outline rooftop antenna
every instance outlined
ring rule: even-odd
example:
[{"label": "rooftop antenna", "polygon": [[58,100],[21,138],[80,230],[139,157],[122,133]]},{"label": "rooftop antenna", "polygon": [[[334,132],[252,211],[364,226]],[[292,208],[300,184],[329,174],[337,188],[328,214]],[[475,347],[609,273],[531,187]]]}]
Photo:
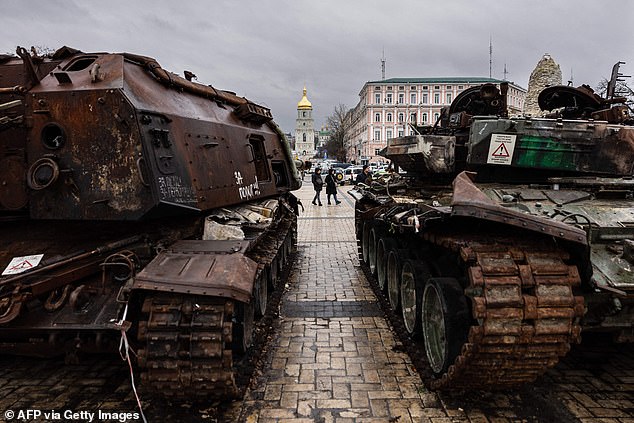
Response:
[{"label": "rooftop antenna", "polygon": [[381,61],[381,68],[382,76],[382,80],[385,80],[385,69],[386,61],[384,51],[384,49],[383,49]]},{"label": "rooftop antenna", "polygon": [[568,86],[573,86],[574,82],[573,72],[573,68],[571,66],[570,75],[570,79],[568,81]]},{"label": "rooftop antenna", "polygon": [[493,52],[492,43],[492,38],[490,35],[489,53],[489,78],[492,78],[492,56]]},{"label": "rooftop antenna", "polygon": [[505,81],[507,81],[507,77],[508,73],[506,63],[504,64],[503,79]]}]

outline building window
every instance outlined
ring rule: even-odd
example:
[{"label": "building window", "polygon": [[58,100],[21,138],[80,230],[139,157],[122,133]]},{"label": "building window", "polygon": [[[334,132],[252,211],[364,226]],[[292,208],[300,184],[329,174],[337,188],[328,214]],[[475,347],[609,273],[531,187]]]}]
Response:
[{"label": "building window", "polygon": [[391,93],[387,93],[386,96],[386,103],[388,104],[392,104],[392,95]]},{"label": "building window", "polygon": [[447,104],[451,104],[452,100],[452,93],[446,93],[446,102]]},{"label": "building window", "polygon": [[422,113],[421,119],[423,124],[426,124],[428,120],[428,116],[427,113]]},{"label": "building window", "polygon": [[387,89],[388,90],[390,91],[394,88],[392,86],[388,86]]},{"label": "building window", "polygon": [[386,117],[386,121],[388,122],[392,122],[392,113],[387,113]]},{"label": "building window", "polygon": [[428,86],[422,86],[423,91],[424,90],[428,90]]},{"label": "building window", "polygon": [[404,102],[404,93],[399,93],[398,96],[398,104],[403,104]]},{"label": "building window", "polygon": [[375,86],[374,89],[376,91],[380,91],[381,87],[380,89],[380,86]]},{"label": "building window", "polygon": [[440,104],[440,93],[434,93],[434,104]]},{"label": "building window", "polygon": [[379,141],[380,139],[380,130],[375,130],[374,135],[374,140]]},{"label": "building window", "polygon": [[387,129],[389,130],[386,130],[386,138],[389,139],[393,137],[393,131],[391,129]]},{"label": "building window", "polygon": [[463,90],[463,86],[461,85],[459,85],[458,88],[458,90]]},{"label": "building window", "polygon": [[398,89],[399,91],[403,91],[404,90],[404,86],[399,86]]},{"label": "building window", "polygon": [[303,133],[303,142],[305,143],[307,141],[306,138],[306,133]]},{"label": "building window", "polygon": [[427,93],[423,93],[422,96],[422,101],[420,101],[424,104],[428,104],[428,95]]},{"label": "building window", "polygon": [[377,156],[379,155],[380,149],[375,149],[374,155]]},{"label": "building window", "polygon": [[434,121],[438,121],[439,117],[439,113],[437,112],[435,113],[434,114]]},{"label": "building window", "polygon": [[402,123],[404,120],[404,113],[398,113],[398,122]]},{"label": "building window", "polygon": [[380,122],[380,113],[375,113],[375,122]]},{"label": "building window", "polygon": [[410,93],[410,104],[416,104],[416,93]]},{"label": "building window", "polygon": [[304,112],[306,111],[302,112],[302,116],[305,117],[306,117],[306,112]]},{"label": "building window", "polygon": [[403,129],[399,129],[398,132],[398,137],[403,137],[404,131],[403,133]]},{"label": "building window", "polygon": [[412,123],[416,123],[417,119],[416,121],[416,113],[411,113],[410,116],[410,122]]},{"label": "building window", "polygon": [[375,104],[380,104],[381,100],[381,94],[379,93],[375,93]]},{"label": "building window", "polygon": [[416,90],[416,86],[410,86],[410,90]]},{"label": "building window", "polygon": [[447,90],[451,90],[452,88],[452,86],[451,85],[447,85],[446,88]]},{"label": "building window", "polygon": [[439,90],[440,88],[440,86],[434,86],[435,91],[436,90]]}]

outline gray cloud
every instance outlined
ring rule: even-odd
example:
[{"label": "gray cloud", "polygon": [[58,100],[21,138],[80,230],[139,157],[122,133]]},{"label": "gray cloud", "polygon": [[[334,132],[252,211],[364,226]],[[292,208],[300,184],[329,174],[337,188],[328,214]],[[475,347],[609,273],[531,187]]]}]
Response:
[{"label": "gray cloud", "polygon": [[155,57],[164,68],[177,72],[187,69],[197,74],[200,82],[236,92],[271,108],[276,120],[285,131],[293,131],[297,104],[304,84],[315,109],[316,125],[321,126],[337,104],[356,105],[359,91],[366,81],[381,79],[380,60],[383,50],[387,59],[387,77],[489,76],[489,37],[493,39],[493,77],[502,78],[505,63],[509,79],[525,87],[530,73],[541,56],[548,51],[560,65],[565,81],[573,72],[575,85],[587,83],[593,86],[609,75],[612,64],[621,59],[629,63],[622,69],[629,74],[634,72],[634,50],[629,29],[634,18],[634,9],[628,2],[609,0],[599,2],[587,0],[511,0],[504,2],[493,0],[457,0],[441,2],[404,0],[387,4],[383,1],[288,0],[200,1],[125,1],[1,0],[0,7],[3,23],[0,29],[0,52],[14,52],[16,45],[57,47],[68,45],[86,51],[126,51]]}]

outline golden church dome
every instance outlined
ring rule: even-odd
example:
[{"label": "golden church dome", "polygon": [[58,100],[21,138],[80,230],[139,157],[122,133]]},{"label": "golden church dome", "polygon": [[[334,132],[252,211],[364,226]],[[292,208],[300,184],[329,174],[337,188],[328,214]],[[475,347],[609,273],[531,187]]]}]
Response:
[{"label": "golden church dome", "polygon": [[298,102],[297,107],[299,109],[312,109],[312,105],[310,101],[306,98],[308,97],[306,95],[307,91],[305,86],[303,90],[303,95],[302,99]]}]

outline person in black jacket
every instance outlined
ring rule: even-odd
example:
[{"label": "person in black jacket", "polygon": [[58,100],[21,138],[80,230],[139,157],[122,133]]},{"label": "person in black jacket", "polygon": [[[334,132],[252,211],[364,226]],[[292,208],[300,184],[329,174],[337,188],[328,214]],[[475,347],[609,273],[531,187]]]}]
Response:
[{"label": "person in black jacket", "polygon": [[362,172],[357,175],[356,179],[356,183],[362,183],[367,184],[369,183],[371,179],[370,170],[368,165],[364,165],[363,168]]},{"label": "person in black jacket", "polygon": [[312,202],[313,205],[317,205],[317,201],[319,206],[323,206],[320,199],[320,194],[324,183],[321,174],[321,168],[317,167],[312,175],[311,180],[313,184],[315,192],[315,196]]},{"label": "person in black jacket", "polygon": [[327,201],[329,206],[331,204],[330,197],[332,194],[336,205],[340,204],[340,202],[337,198],[337,184],[335,174],[335,169],[329,168],[328,174],[325,178],[326,187]]}]

